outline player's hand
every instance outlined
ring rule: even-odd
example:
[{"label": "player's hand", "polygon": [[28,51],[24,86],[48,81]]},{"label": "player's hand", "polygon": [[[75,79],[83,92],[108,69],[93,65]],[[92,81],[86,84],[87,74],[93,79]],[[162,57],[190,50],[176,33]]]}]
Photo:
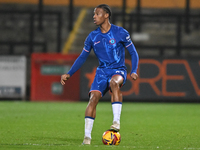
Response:
[{"label": "player's hand", "polygon": [[60,81],[62,85],[65,85],[65,81],[69,79],[70,77],[70,75],[68,74],[64,74],[62,75],[61,76],[61,81]]},{"label": "player's hand", "polygon": [[131,76],[132,79],[135,80],[139,77],[138,76],[136,73],[132,73]]}]

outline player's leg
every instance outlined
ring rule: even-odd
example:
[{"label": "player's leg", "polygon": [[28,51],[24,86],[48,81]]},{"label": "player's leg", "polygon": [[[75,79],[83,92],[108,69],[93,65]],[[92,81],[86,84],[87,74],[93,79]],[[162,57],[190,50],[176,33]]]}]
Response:
[{"label": "player's leg", "polygon": [[122,86],[124,79],[121,75],[115,75],[111,78],[110,83],[110,87],[112,92],[112,96],[111,100],[112,104],[114,102],[122,102],[122,94],[120,90],[121,85]]},{"label": "player's leg", "polygon": [[123,83],[124,79],[121,75],[115,75],[111,78],[110,83],[110,87],[112,91],[111,99],[113,114],[113,124],[110,128],[114,130],[119,131],[120,129],[120,120],[122,105],[123,98],[122,95],[120,88]]},{"label": "player's leg", "polygon": [[83,144],[90,144],[91,142],[91,134],[93,126],[94,121],[96,116],[96,107],[98,103],[100,98],[101,98],[101,93],[97,91],[91,91],[90,96],[89,102],[86,109],[85,114],[85,132]]},{"label": "player's leg", "polygon": [[83,143],[86,144],[90,144],[91,138],[91,134],[93,126],[94,121],[96,116],[96,107],[98,103],[100,98],[105,94],[108,89],[108,80],[106,76],[104,76],[104,72],[103,72],[99,69],[97,69],[97,73],[96,74],[90,90],[90,97],[88,105],[85,112],[85,137]]},{"label": "player's leg", "polygon": [[101,93],[98,91],[91,91],[88,105],[87,106],[85,113],[85,116],[89,116],[93,118],[97,117],[96,116],[96,107],[98,103],[100,98],[101,98]]}]

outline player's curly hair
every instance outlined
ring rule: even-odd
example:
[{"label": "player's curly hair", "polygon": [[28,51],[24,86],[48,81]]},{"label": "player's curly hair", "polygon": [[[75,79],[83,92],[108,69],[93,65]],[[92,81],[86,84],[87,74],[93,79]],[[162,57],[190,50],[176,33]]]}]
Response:
[{"label": "player's curly hair", "polygon": [[97,8],[102,8],[105,12],[109,14],[109,20],[111,18],[112,12],[110,8],[107,4],[101,4],[96,7]]}]

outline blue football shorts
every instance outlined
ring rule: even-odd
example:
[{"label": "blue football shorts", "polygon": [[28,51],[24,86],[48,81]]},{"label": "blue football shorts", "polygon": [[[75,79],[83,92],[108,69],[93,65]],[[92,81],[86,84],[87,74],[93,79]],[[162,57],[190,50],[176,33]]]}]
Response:
[{"label": "blue football shorts", "polygon": [[124,78],[123,82],[123,86],[125,84],[127,76],[127,71],[124,69],[113,69],[101,68],[97,68],[95,77],[93,82],[91,86],[91,88],[89,94],[90,96],[91,91],[98,91],[100,92],[102,97],[104,96],[107,91],[108,91],[110,86],[110,82],[111,78],[115,75],[120,75]]}]

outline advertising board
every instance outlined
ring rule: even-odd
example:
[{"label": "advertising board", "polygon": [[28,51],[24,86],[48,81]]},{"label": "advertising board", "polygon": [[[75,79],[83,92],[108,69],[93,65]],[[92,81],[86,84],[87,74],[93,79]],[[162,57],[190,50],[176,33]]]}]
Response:
[{"label": "advertising board", "polygon": [[75,60],[78,56],[79,55],[73,55],[51,54],[44,54],[34,53],[36,54],[32,54],[31,61],[31,101],[76,101],[80,100],[80,72],[78,71],[67,81],[66,85],[62,86],[60,82],[61,75],[67,73],[71,67],[71,66]]},{"label": "advertising board", "polygon": [[0,98],[19,98],[24,99],[26,95],[26,57],[24,56],[0,56]]},{"label": "advertising board", "polygon": [[[126,83],[122,88],[122,93],[125,101],[170,101],[174,102],[177,101],[186,102],[199,101],[200,97],[200,59],[166,59],[162,58],[156,59],[154,58],[150,59],[140,58],[138,72],[139,77],[137,81],[133,81],[130,76],[131,61],[128,59],[125,60],[128,71],[127,79]],[[98,65],[98,60],[94,57],[90,57],[83,66],[81,70],[81,99],[85,100],[88,99],[88,92],[93,81],[95,74],[96,68]],[[109,93],[102,98],[105,99],[110,99]]]}]

